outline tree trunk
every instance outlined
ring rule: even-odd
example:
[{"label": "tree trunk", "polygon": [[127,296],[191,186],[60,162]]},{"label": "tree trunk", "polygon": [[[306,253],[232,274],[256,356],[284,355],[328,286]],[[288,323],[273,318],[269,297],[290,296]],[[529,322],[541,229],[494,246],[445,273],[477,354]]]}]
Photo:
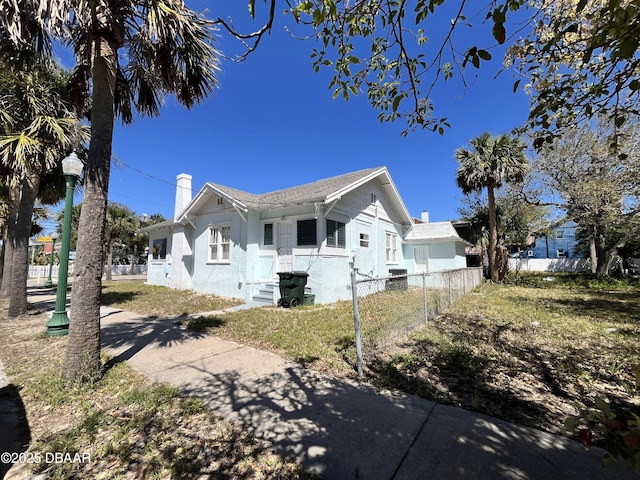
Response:
[{"label": "tree trunk", "polygon": [[605,275],[608,273],[608,269],[610,257],[606,249],[606,238],[602,235],[597,235],[595,239],[596,252],[597,258],[597,262],[596,275]]},{"label": "tree trunk", "polygon": [[590,260],[591,266],[590,264],[591,274],[595,274],[597,270],[597,261],[598,263],[597,254],[595,237],[593,234],[589,239],[589,250]]},{"label": "tree trunk", "polygon": [[8,318],[15,318],[27,312],[28,308],[27,295],[28,260],[28,249],[32,223],[33,209],[39,188],[40,180],[40,176],[37,172],[24,175],[22,182],[21,195],[15,232],[15,244],[13,254],[12,280],[10,290],[10,300],[8,312]]},{"label": "tree trunk", "polygon": [[137,264],[138,257],[137,252],[137,243],[134,243],[132,252],[132,256],[130,261],[130,265],[129,274],[134,276],[135,272],[135,267]]},{"label": "tree trunk", "polygon": [[498,264],[496,260],[498,253],[496,248],[497,246],[497,217],[496,206],[493,185],[488,185],[487,190],[488,195],[489,223],[489,238],[488,253],[490,280],[497,283],[499,280]]},{"label": "tree trunk", "polygon": [[112,281],[112,277],[113,255],[113,241],[112,239],[109,243],[107,250],[107,254],[106,277],[106,281]]},{"label": "tree trunk", "polygon": [[101,369],[100,348],[100,309],[104,252],[103,245],[104,237],[114,119],[114,93],[117,49],[105,41],[95,40],[93,46],[95,54],[92,70],[92,94],[91,135],[89,156],[86,168],[84,187],[84,196],[78,228],[78,237],[70,315],[70,324],[66,355],[62,371],[63,378],[70,380],[88,380],[98,375]]},{"label": "tree trunk", "polygon": [[13,265],[13,255],[15,243],[16,227],[16,223],[19,203],[20,191],[20,184],[10,188],[9,194],[7,224],[7,234],[4,244],[3,268],[2,283],[0,287],[0,298],[10,299]]}]

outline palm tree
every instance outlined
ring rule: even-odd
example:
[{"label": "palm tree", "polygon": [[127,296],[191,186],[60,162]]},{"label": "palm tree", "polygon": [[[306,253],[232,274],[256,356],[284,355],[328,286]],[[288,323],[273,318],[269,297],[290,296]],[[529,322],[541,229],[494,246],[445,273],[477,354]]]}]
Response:
[{"label": "palm tree", "polygon": [[105,247],[107,258],[106,281],[112,280],[113,249],[116,242],[122,242],[126,241],[133,236],[139,225],[139,221],[133,211],[124,205],[116,203],[110,203],[107,208],[106,224],[105,229]]},{"label": "palm tree", "polygon": [[495,282],[499,281],[497,239],[497,215],[495,195],[495,190],[500,188],[504,183],[519,183],[523,181],[529,165],[523,150],[524,146],[519,139],[504,135],[493,137],[487,132],[470,141],[472,149],[458,148],[455,152],[455,157],[460,164],[455,178],[464,195],[474,192],[481,192],[485,187],[487,191],[489,216],[489,237],[488,254],[490,278]]},{"label": "palm tree", "polygon": [[28,273],[28,245],[32,227],[32,215],[43,175],[57,166],[68,146],[69,134],[79,122],[70,110],[71,104],[66,99],[68,78],[65,72],[50,59],[38,59],[28,64],[28,69],[20,69],[12,62],[2,56],[0,63],[2,70],[0,104],[3,119],[0,140],[0,162],[11,169],[14,185],[19,185],[19,201],[16,196],[18,189],[12,190],[11,215],[16,217],[8,224],[8,238],[9,248],[4,262],[11,265],[8,273],[3,275],[3,287],[10,283],[8,316],[13,319],[27,311],[26,285]]},{"label": "palm tree", "polygon": [[216,74],[218,54],[214,47],[211,23],[185,6],[181,0],[107,0],[100,2],[83,2],[76,0],[43,0],[37,4],[21,0],[0,0],[0,40],[18,47],[25,45],[34,50],[45,51],[51,35],[55,35],[72,47],[78,63],[74,71],[75,91],[82,98],[91,91],[91,140],[85,173],[83,206],[80,218],[68,345],[62,375],[66,379],[73,380],[93,377],[100,372],[100,307],[104,233],[114,120],[118,116],[126,123],[132,122],[134,110],[143,115],[158,115],[164,93],[174,93],[178,101],[189,108],[209,95],[217,84]]}]

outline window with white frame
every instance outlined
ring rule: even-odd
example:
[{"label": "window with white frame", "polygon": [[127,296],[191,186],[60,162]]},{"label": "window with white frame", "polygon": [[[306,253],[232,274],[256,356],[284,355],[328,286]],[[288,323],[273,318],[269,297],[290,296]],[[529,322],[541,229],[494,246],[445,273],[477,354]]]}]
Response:
[{"label": "window with white frame", "polygon": [[315,219],[308,219],[304,220],[297,220],[297,246],[313,246],[317,245],[316,234],[317,223]]},{"label": "window with white frame", "polygon": [[557,258],[567,258],[566,250],[562,249],[558,249],[557,252]]},{"label": "window with white frame", "polygon": [[563,239],[564,237],[564,231],[562,230],[557,230],[556,233],[556,238],[559,239]]},{"label": "window with white frame", "polygon": [[365,233],[360,233],[359,235],[360,243],[360,247],[365,247],[365,248],[369,247],[369,234]]},{"label": "window with white frame", "polygon": [[222,262],[227,263],[230,259],[230,250],[231,246],[230,233],[231,226],[227,224],[225,225],[211,225],[209,228],[209,262]]},{"label": "window with white frame", "polygon": [[386,263],[397,263],[397,234],[392,232],[386,232]]},{"label": "window with white frame", "polygon": [[268,246],[274,245],[273,244],[273,223],[265,223],[264,225],[263,236],[263,245]]},{"label": "window with white frame", "polygon": [[346,248],[346,228],[345,223],[334,220],[328,219],[326,220],[327,240],[327,246],[329,247]]}]

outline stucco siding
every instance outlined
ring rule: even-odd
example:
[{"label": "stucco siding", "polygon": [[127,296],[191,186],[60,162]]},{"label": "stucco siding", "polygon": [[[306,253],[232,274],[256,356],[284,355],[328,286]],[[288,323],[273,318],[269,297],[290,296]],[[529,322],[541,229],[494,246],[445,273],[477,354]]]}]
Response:
[{"label": "stucco siding", "polygon": [[451,242],[449,243],[434,243],[430,245],[430,271],[433,272],[451,269],[455,268],[453,262],[452,262],[455,257],[455,244]]},{"label": "stucco siding", "polygon": [[334,302],[338,300],[345,300],[351,298],[351,293],[349,289],[350,280],[349,265],[348,261],[345,257],[323,256],[318,257],[314,256],[300,255],[296,257],[295,270],[306,271],[309,275],[306,286],[310,292],[315,295],[315,302],[318,304]]},{"label": "stucco siding", "polygon": [[[192,287],[194,291],[244,299],[247,295],[246,288],[247,252],[247,226],[238,213],[229,211],[217,213],[211,213],[197,218],[196,229],[193,236],[193,255],[194,261]],[[214,261],[209,261],[209,225],[230,225],[230,247],[228,260]]]}]

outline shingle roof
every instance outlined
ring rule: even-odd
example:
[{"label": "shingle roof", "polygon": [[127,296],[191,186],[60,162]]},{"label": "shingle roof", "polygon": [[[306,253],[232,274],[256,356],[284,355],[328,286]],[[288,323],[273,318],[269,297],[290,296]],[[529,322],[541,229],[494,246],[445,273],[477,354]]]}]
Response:
[{"label": "shingle roof", "polygon": [[164,228],[169,228],[175,225],[175,221],[173,219],[169,220],[168,220],[151,225],[140,229],[137,231],[144,232],[148,232],[158,230]]},{"label": "shingle roof", "polygon": [[383,169],[385,167],[378,167],[345,174],[293,187],[257,195],[214,183],[206,184],[216,189],[243,203],[247,207],[258,210],[275,207],[308,203],[323,201],[327,198]]},{"label": "shingle roof", "polygon": [[219,184],[211,183],[206,184],[176,218],[177,222],[183,223],[189,221],[189,215],[196,214],[199,209],[208,202],[211,195],[218,195],[226,198],[235,209],[246,211],[250,210],[261,211],[288,206],[319,203],[329,204],[351,191],[375,179],[386,193],[396,211],[404,224],[409,225],[413,222],[385,166],[340,175],[293,187],[261,194],[253,194]]},{"label": "shingle roof", "polygon": [[414,224],[407,233],[404,240],[407,242],[444,241],[449,240],[455,240],[463,242],[465,241],[460,238],[451,222],[447,221],[445,222],[419,223]]}]

